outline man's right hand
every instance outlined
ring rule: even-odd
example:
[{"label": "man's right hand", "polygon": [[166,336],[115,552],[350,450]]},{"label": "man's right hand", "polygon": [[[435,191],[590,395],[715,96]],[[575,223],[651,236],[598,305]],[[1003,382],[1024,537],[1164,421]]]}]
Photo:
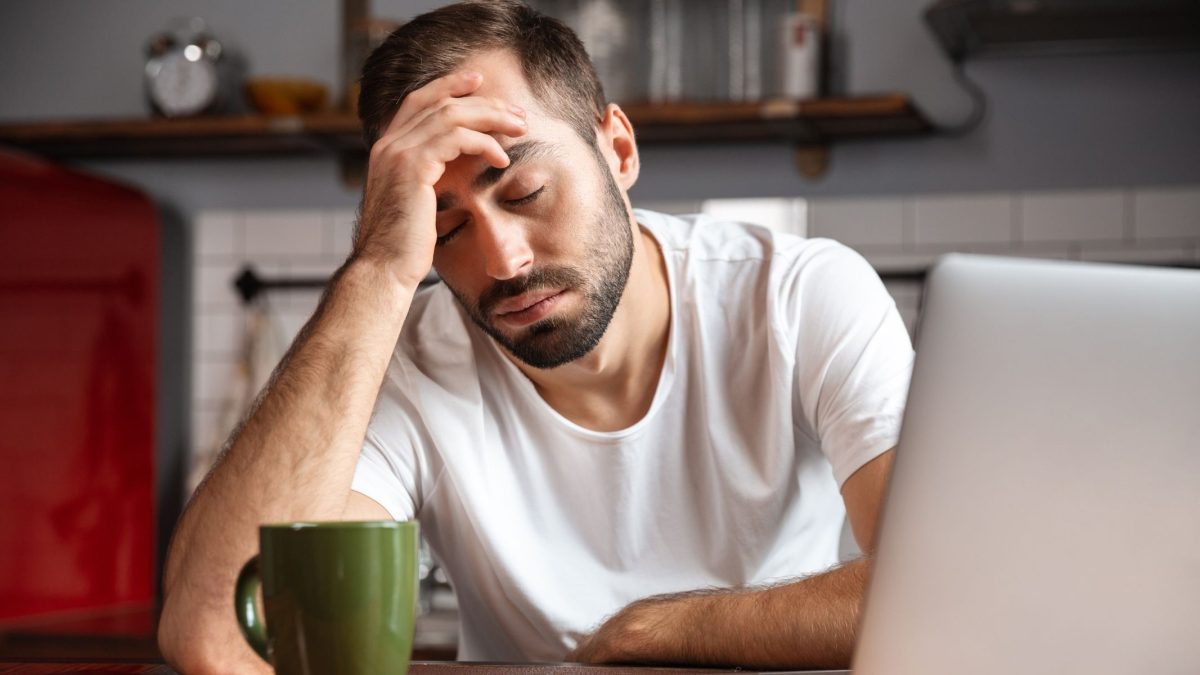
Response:
[{"label": "man's right hand", "polygon": [[371,151],[363,207],[351,257],[338,272],[315,313],[302,330],[252,411],[185,510],[170,546],[164,573],[164,606],[159,629],[159,645],[168,661],[188,673],[268,672],[266,664],[248,648],[237,627],[233,603],[235,578],[242,564],[257,552],[257,530],[261,523],[341,519],[348,517],[388,517],[384,508],[351,490],[368,422],[416,288],[430,268],[436,237],[436,198],[433,187],[456,157],[475,154],[494,167],[507,167],[509,159],[492,133],[518,137],[526,131],[523,116],[503,102],[472,95],[483,81],[480,76],[457,73],[435,81],[409,95]]},{"label": "man's right hand", "polygon": [[444,174],[447,164],[463,155],[479,155],[491,166],[503,168],[509,165],[509,158],[493,133],[517,138],[526,132],[525,113],[521,108],[501,100],[471,95],[482,85],[483,78],[479,73],[457,72],[433,81],[408,95],[380,137],[371,148],[362,212],[356,231],[352,257],[383,262],[407,288],[415,289],[431,268],[435,241],[436,198],[433,186]]}]

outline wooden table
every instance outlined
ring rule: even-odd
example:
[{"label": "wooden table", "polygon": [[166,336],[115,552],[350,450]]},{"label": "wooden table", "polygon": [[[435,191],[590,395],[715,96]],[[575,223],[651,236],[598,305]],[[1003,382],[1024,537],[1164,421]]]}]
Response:
[{"label": "wooden table", "polygon": [[[93,661],[110,661],[128,664],[162,664],[162,659],[156,639],[159,610],[152,606],[131,606],[123,608],[106,609],[19,626],[0,626],[0,673],[7,672],[5,664],[28,662],[85,663]],[[418,617],[412,658],[416,661],[452,661],[456,656],[457,614],[437,611]],[[28,672],[171,672],[150,670],[114,671],[44,671],[36,670]]]},{"label": "wooden table", "polygon": [[[414,662],[409,669],[409,675],[708,675],[737,672],[741,675],[753,675],[748,671],[675,668],[618,667],[587,666],[576,664],[498,664],[447,662]],[[65,662],[34,663],[0,662],[0,673],[18,673],[26,675],[53,675],[61,673],[100,675],[115,674],[175,675],[176,671],[160,663],[139,663],[119,662],[99,663]]]},{"label": "wooden table", "polygon": [[[176,671],[163,663],[154,640],[158,614],[151,608],[130,608],[120,612],[106,612],[85,618],[45,623],[20,630],[0,629],[0,674],[52,675],[62,673],[100,675],[123,674],[175,675]],[[408,675],[715,675],[730,673],[753,675],[753,671],[685,668],[611,667],[548,663],[526,664],[473,663],[436,659],[453,659],[454,646],[418,645]],[[833,674],[847,671],[823,671]]]}]

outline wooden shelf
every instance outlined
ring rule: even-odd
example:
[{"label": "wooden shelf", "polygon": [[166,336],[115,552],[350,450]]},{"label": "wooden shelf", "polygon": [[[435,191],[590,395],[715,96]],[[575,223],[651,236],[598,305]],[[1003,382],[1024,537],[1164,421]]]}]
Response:
[{"label": "wooden shelf", "polygon": [[[240,116],[185,119],[141,119],[0,124],[0,143],[52,158],[148,158],[339,154],[365,152],[357,119],[350,114],[332,113],[293,117]],[[670,104],[625,106],[641,144],[676,143],[700,144],[778,140],[800,146],[822,146],[845,140],[917,135],[931,132],[933,127],[905,95],[896,94],[869,97],[752,103]]]},{"label": "wooden shelf", "polygon": [[799,145],[819,146],[847,140],[924,134],[934,130],[926,118],[904,94],[865,97],[818,99],[802,101],[779,100],[755,103],[633,105],[625,108],[634,126],[639,141],[645,143],[696,143],[752,141],[784,141]]},{"label": "wooden shelf", "polygon": [[240,116],[181,119],[126,119],[95,121],[44,122],[0,125],[0,142],[51,158],[115,158],[178,157],[298,154],[322,153],[361,148],[358,120],[352,116],[339,114],[324,114],[299,117]]}]

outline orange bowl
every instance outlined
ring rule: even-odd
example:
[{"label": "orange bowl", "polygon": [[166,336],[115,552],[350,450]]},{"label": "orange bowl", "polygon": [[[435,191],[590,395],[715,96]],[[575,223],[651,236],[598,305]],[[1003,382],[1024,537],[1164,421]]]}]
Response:
[{"label": "orange bowl", "polygon": [[250,78],[245,85],[245,92],[250,102],[257,111],[266,115],[292,115],[315,112],[324,108],[327,104],[328,92],[326,86],[316,81],[300,78],[270,77]]}]

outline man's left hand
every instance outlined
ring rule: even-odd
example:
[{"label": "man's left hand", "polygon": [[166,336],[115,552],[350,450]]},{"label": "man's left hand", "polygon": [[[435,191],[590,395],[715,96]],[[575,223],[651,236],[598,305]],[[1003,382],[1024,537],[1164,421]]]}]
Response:
[{"label": "man's left hand", "polygon": [[680,628],[693,626],[696,606],[704,597],[673,597],[668,596],[643,599],[629,605],[603,623],[595,632],[584,638],[566,658],[568,662],[600,664],[605,663],[664,663],[680,657],[673,654],[680,646]]}]

